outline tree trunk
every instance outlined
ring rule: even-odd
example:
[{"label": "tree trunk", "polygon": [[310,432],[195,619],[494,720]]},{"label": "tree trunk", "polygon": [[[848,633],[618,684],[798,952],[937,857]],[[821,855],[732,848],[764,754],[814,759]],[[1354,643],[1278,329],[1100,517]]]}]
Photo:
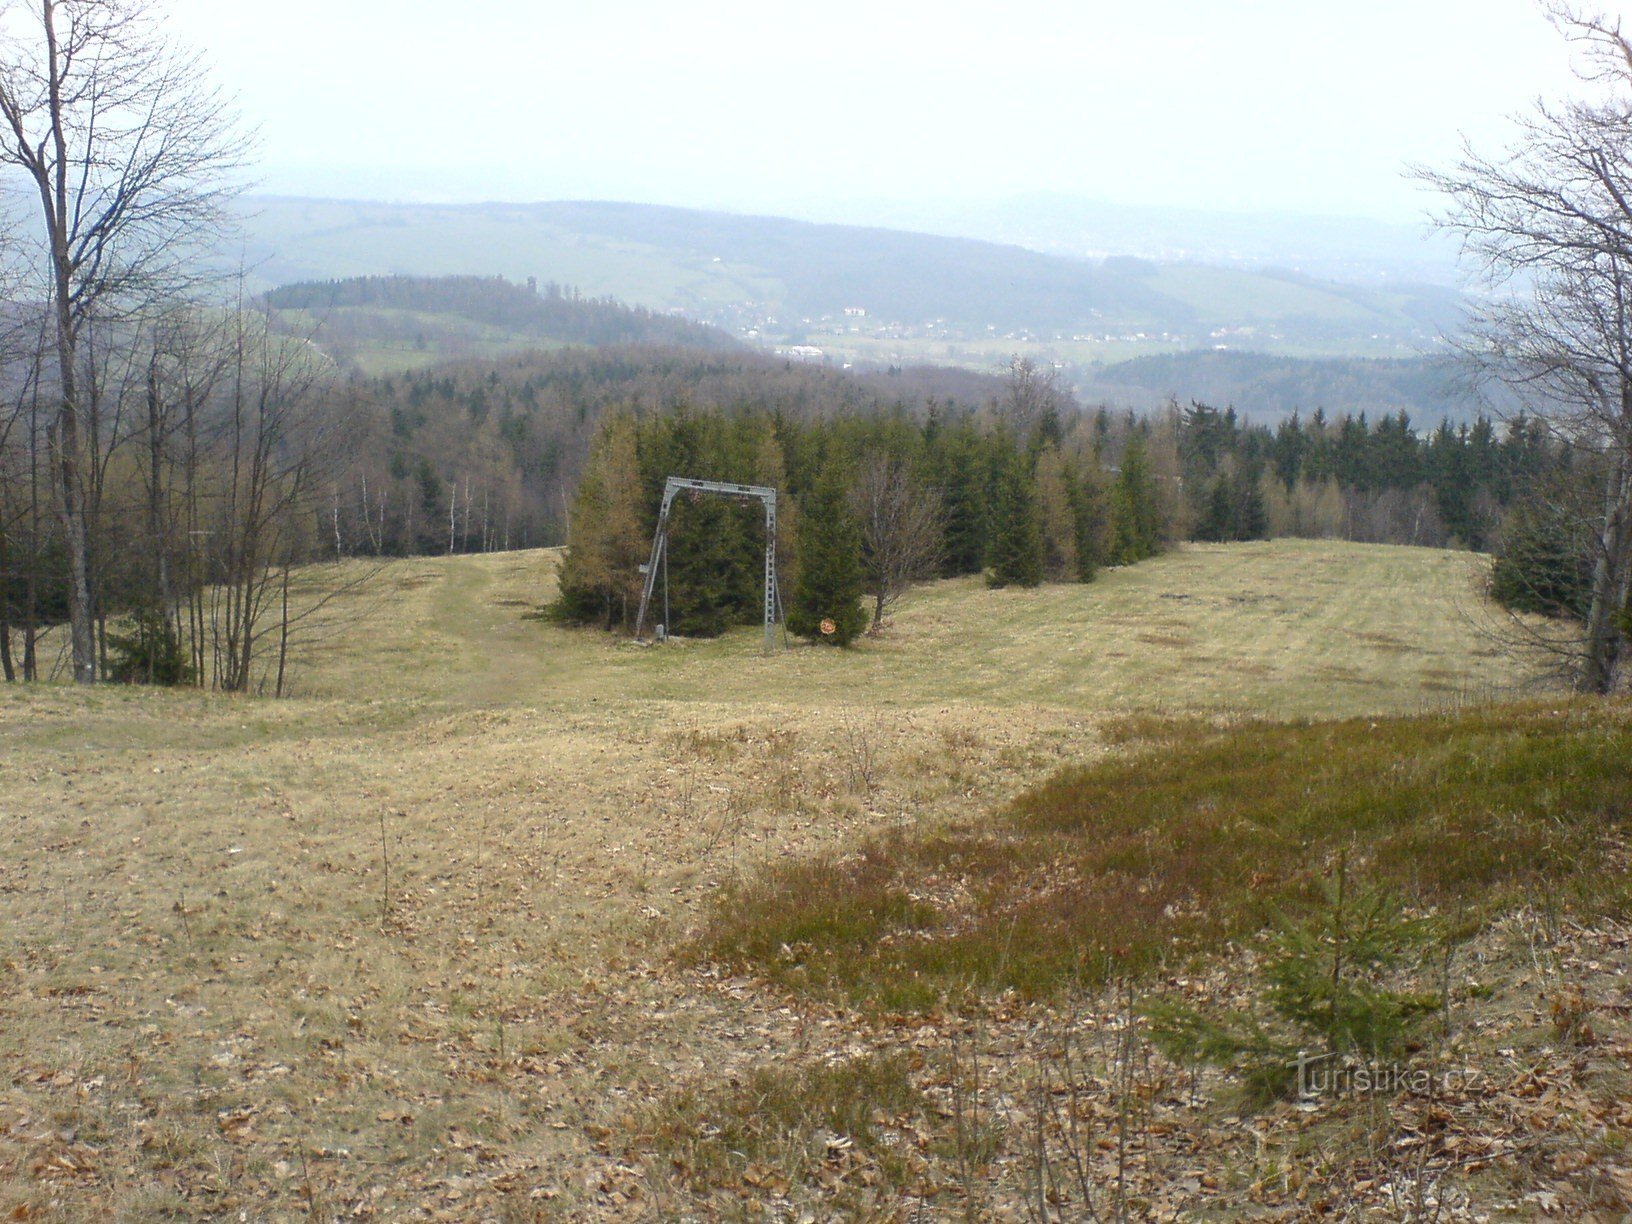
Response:
[{"label": "tree trunk", "polygon": [[204,607],[203,595],[205,570],[201,557],[202,550],[197,477],[198,452],[195,404],[190,387],[185,394],[183,426],[187,447],[182,470],[183,488],[181,557],[185,571],[184,577],[187,615],[189,656],[196,684],[207,686]]},{"label": "tree trunk", "polygon": [[95,637],[87,558],[88,554],[79,464],[81,447],[75,358],[78,334],[74,317],[72,256],[69,247],[69,177],[72,172],[65,126],[67,104],[63,98],[53,4],[44,5],[44,24],[51,67],[49,109],[50,136],[56,154],[52,171],[37,178],[49,234],[60,401],[57,420],[50,431],[59,515],[63,524],[68,566],[68,588],[73,672],[77,684],[93,684],[96,679]]},{"label": "tree trunk", "polygon": [[58,420],[49,431],[55,477],[59,516],[63,525],[68,564],[68,587],[72,664],[75,684],[93,684],[96,679],[96,649],[93,614],[88,575],[86,538],[79,487],[79,470],[75,455],[79,444],[76,418],[70,396],[65,396]]},{"label": "tree trunk", "polygon": [[284,696],[290,625],[289,614],[289,588],[290,564],[286,561],[282,569],[281,584],[281,603],[278,658],[276,674],[275,697],[280,699]]},{"label": "tree trunk", "polygon": [[11,642],[10,607],[7,596],[10,580],[8,565],[8,542],[3,528],[0,528],[0,673],[6,683],[16,683],[16,673]]},{"label": "tree trunk", "polygon": [[1602,695],[1611,691],[1615,683],[1622,641],[1621,618],[1626,608],[1632,546],[1632,522],[1629,518],[1628,495],[1628,457],[1624,449],[1611,469],[1606,481],[1604,517],[1592,579],[1592,597],[1586,625],[1583,663],[1577,682],[1578,691]]},{"label": "tree trunk", "polygon": [[23,678],[25,682],[34,682],[38,679],[37,668],[36,637],[39,620],[39,581],[41,521],[39,423],[39,389],[37,381],[30,401],[29,465],[30,471],[29,540],[23,611]]},{"label": "tree trunk", "polygon": [[76,339],[76,352],[80,354],[82,375],[75,386],[85,442],[82,473],[81,512],[85,536],[85,564],[96,653],[96,671],[98,675],[108,675],[106,564],[102,547],[103,504],[106,485],[106,466],[118,433],[117,416],[109,431],[109,448],[104,450],[103,384],[97,345],[98,335],[93,325]]},{"label": "tree trunk", "polygon": [[156,596],[167,624],[171,616],[174,604],[169,564],[169,540],[165,517],[165,492],[162,479],[164,444],[163,415],[157,369],[157,344],[149,366],[147,381],[147,398],[150,472],[149,481],[149,532],[156,565]]}]

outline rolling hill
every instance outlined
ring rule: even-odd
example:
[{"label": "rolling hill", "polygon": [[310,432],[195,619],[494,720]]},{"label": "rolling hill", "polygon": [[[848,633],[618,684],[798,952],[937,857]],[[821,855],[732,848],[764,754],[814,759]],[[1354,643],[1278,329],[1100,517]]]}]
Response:
[{"label": "rolling hill", "polygon": [[[1064,361],[1086,361],[1216,345],[1285,352],[1382,356],[1418,353],[1460,317],[1455,291],[1432,285],[1362,288],[1285,272],[1113,258],[1097,261],[1051,255],[995,242],[648,205],[592,202],[452,206],[383,204],[284,198],[250,200],[245,221],[250,261],[267,284],[384,274],[505,276],[558,282],[660,311],[677,310],[759,341],[819,344],[845,359],[985,361],[986,349],[1033,341],[1055,345]],[[870,341],[892,347],[873,353]]]},{"label": "rolling hill", "polygon": [[1456,239],[1416,223],[1389,222],[1370,218],[1221,210],[1194,203],[1154,206],[1118,204],[1052,192],[1032,192],[1018,196],[981,201],[882,205],[865,210],[869,219],[897,228],[986,239],[1083,259],[1122,254],[1169,262],[1192,262],[1234,268],[1290,268],[1317,278],[1376,285],[1404,281],[1452,286],[1459,283]]},{"label": "rolling hill", "polygon": [[1449,361],[1431,358],[1387,359],[1360,357],[1299,358],[1258,352],[1196,351],[1146,356],[1093,367],[1076,379],[1075,390],[1088,403],[1102,402],[1142,410],[1159,407],[1172,400],[1234,406],[1247,419],[1274,423],[1298,410],[1307,414],[1320,407],[1330,415],[1364,413],[1374,418],[1403,411],[1420,423],[1432,424],[1442,419],[1471,420],[1481,413],[1516,411],[1520,406],[1499,387],[1483,387],[1478,394],[1465,373]]}]

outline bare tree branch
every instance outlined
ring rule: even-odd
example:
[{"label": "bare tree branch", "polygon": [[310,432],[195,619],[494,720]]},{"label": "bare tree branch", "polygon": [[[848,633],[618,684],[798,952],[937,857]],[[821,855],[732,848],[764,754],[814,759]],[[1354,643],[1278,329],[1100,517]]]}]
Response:
[{"label": "bare tree branch", "polygon": [[934,574],[940,563],[942,545],[941,502],[937,493],[917,486],[900,460],[876,453],[865,460],[851,494],[852,509],[861,527],[867,590],[875,602],[869,634],[878,633],[891,610],[912,585]]},{"label": "bare tree branch", "polygon": [[1449,169],[1416,168],[1415,176],[1447,198],[1437,224],[1462,238],[1464,255],[1487,281],[1488,292],[1460,346],[1464,358],[1484,376],[1511,387],[1527,410],[1543,417],[1571,446],[1593,458],[1582,469],[1596,471],[1603,485],[1590,517],[1593,574],[1591,607],[1582,628],[1577,685],[1587,691],[1606,692],[1616,683],[1632,564],[1632,47],[1617,20],[1579,11],[1561,0],[1547,0],[1548,15],[1564,36],[1583,49],[1582,78],[1599,86],[1595,96],[1552,105],[1540,103],[1520,121],[1517,142],[1497,156],[1465,146],[1461,159]]}]

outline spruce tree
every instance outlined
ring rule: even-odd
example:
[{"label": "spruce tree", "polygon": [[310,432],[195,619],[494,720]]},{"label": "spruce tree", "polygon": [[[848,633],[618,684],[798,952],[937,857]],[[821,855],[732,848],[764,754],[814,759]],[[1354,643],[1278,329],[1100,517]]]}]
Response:
[{"label": "spruce tree", "polygon": [[755,623],[762,614],[761,594],[763,525],[752,516],[752,508],[710,495],[683,495],[676,499],[670,525],[667,564],[670,595],[670,632],[681,636],[707,638],[719,636],[736,624]]},{"label": "spruce tree", "polygon": [[943,535],[941,574],[946,578],[981,572],[985,563],[988,523],[980,440],[969,423],[965,422],[954,431],[942,431],[935,453],[939,469],[937,482],[941,491]]},{"label": "spruce tree", "polygon": [[1161,513],[1154,475],[1143,440],[1135,433],[1125,448],[1113,495],[1115,534],[1114,563],[1120,565],[1132,564],[1155,555],[1161,549]]},{"label": "spruce tree", "polygon": [[867,627],[868,615],[862,603],[864,580],[860,532],[850,510],[838,469],[830,463],[818,476],[818,480],[801,505],[798,538],[799,573],[786,610],[787,628],[798,637],[845,647]]},{"label": "spruce tree", "polygon": [[1044,575],[1044,542],[1038,502],[1031,473],[1023,455],[1010,449],[998,471],[993,493],[993,509],[989,555],[992,569],[987,578],[988,585],[994,588],[1010,586],[1035,587],[1042,582]]},{"label": "spruce tree", "polygon": [[[763,615],[762,588],[764,535],[763,510],[757,505],[704,494],[684,493],[674,500],[669,526],[668,549],[657,592],[666,584],[669,594],[666,613],[661,594],[654,595],[652,622],[665,621],[672,635],[715,638],[736,625],[759,624]],[[781,485],[780,456],[768,417],[728,418],[718,413],[700,414],[683,407],[643,423],[639,442],[641,476],[654,512],[669,475],[745,483]]]},{"label": "spruce tree", "polygon": [[1213,483],[1203,509],[1192,532],[1192,538],[1202,542],[1221,542],[1234,539],[1234,516],[1229,477],[1220,476]]},{"label": "spruce tree", "polygon": [[1490,576],[1490,594],[1508,609],[1551,616],[1586,617],[1591,600],[1591,534],[1584,529],[1580,517],[1554,502],[1537,498],[1515,504],[1502,528],[1498,551]]},{"label": "spruce tree", "polygon": [[1074,507],[1077,537],[1078,581],[1093,582],[1100,566],[1106,563],[1112,552],[1112,534],[1113,526],[1108,495],[1097,470],[1090,466],[1082,478],[1074,483]]},{"label": "spruce tree", "polygon": [[1267,538],[1269,533],[1268,512],[1260,481],[1247,473],[1238,473],[1236,477],[1236,514],[1237,538],[1243,540],[1254,540]]}]

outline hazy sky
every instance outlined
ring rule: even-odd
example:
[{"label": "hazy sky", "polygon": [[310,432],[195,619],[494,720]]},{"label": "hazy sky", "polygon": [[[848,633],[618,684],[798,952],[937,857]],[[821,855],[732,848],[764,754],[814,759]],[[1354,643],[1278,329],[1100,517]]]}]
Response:
[{"label": "hazy sky", "polygon": [[1427,202],[1400,174],[1403,162],[1450,157],[1459,131],[1495,138],[1503,115],[1572,86],[1566,50],[1531,0],[1148,0],[1144,3],[827,0],[823,4],[585,0],[580,3],[418,0],[170,0],[174,32],[203,51],[261,132],[263,188],[304,194],[422,200],[611,198],[830,215],[870,200],[977,200],[1047,190],[1111,201],[1414,219]]}]

